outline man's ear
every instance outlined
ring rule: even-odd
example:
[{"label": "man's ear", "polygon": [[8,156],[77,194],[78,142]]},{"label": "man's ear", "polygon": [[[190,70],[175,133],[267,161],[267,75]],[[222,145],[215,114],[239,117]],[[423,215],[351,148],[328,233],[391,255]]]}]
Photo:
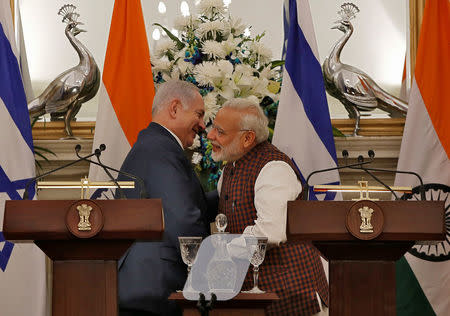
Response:
[{"label": "man's ear", "polygon": [[253,146],[256,139],[256,135],[254,131],[246,131],[243,136],[244,139],[243,144],[244,148],[247,149]]},{"label": "man's ear", "polygon": [[171,117],[172,118],[176,118],[177,114],[181,107],[181,103],[179,99],[173,99],[170,103],[168,109],[169,107],[169,113]]}]

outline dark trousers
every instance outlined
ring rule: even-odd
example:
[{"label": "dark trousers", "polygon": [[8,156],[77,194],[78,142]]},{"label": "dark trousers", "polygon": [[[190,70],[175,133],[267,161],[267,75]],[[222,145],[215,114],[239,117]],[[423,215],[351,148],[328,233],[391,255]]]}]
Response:
[{"label": "dark trousers", "polygon": [[119,309],[119,316],[159,316],[159,314],[157,314],[150,312],[140,310],[124,309]]}]

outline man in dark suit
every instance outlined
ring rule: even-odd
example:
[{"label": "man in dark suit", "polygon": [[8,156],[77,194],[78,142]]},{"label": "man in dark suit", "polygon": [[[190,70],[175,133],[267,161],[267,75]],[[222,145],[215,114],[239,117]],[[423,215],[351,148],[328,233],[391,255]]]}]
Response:
[{"label": "man in dark suit", "polygon": [[[149,198],[162,198],[165,228],[163,240],[159,242],[136,242],[119,262],[119,300],[120,316],[163,315],[177,315],[181,314],[175,303],[167,300],[171,292],[182,289],[187,276],[187,268],[181,258],[178,240],[178,236],[199,236],[206,237],[209,233],[209,223],[214,220],[217,210],[217,194],[207,198],[183,150],[192,145],[196,135],[205,128],[203,120],[204,114],[204,104],[196,86],[184,81],[172,80],[160,85],[154,98],[152,112],[153,122],[145,129],[140,132],[137,140],[123,163],[121,170],[139,176],[144,179]],[[126,192],[127,198],[139,198],[139,190],[133,189]]]}]

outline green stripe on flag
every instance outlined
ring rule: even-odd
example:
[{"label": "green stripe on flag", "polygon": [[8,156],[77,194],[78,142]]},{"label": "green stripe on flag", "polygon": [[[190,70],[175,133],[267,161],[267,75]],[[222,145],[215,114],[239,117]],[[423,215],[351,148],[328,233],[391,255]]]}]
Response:
[{"label": "green stripe on flag", "polygon": [[417,279],[404,256],[398,261],[396,263],[396,304],[397,316],[436,316]]}]

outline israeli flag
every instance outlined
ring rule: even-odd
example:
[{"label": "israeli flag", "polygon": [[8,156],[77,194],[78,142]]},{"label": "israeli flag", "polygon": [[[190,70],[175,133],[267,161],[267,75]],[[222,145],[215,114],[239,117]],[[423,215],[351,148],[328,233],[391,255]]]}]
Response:
[{"label": "israeli flag", "polygon": [[[0,315],[45,315],[45,257],[41,250],[32,243],[14,245],[10,242],[5,240],[2,233],[5,199],[21,199],[26,182],[35,175],[33,143],[25,93],[22,81],[18,55],[14,38],[11,9],[8,1],[0,1],[0,156],[0,269]],[[34,188],[30,187],[30,195],[34,197]]]},{"label": "israeli flag", "polygon": [[[272,143],[285,153],[291,157],[301,174],[304,181],[314,170],[337,167],[337,159],[326,95],[312,19],[308,0],[289,0],[289,9],[284,11],[289,13],[289,27],[284,74],[278,111]],[[339,174],[337,170],[330,172],[322,173],[312,176],[309,184],[339,184]],[[315,193],[310,190],[309,195],[309,200],[333,200],[336,196],[335,192],[321,193]]]}]

